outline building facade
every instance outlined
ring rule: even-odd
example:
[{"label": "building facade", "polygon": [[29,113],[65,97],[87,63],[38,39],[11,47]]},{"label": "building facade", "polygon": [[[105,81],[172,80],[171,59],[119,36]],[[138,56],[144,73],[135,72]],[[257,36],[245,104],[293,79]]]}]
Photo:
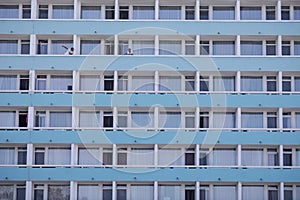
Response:
[{"label": "building facade", "polygon": [[300,200],[300,13],[300,1],[280,0],[269,1],[243,0],[117,0],[113,1],[105,0],[0,0],[0,195],[0,199],[21,200],[142,200]]}]

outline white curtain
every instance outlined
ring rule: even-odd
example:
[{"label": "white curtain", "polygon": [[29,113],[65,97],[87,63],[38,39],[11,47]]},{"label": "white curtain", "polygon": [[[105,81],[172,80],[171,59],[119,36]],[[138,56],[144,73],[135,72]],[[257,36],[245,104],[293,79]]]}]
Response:
[{"label": "white curtain", "polygon": [[159,79],[159,90],[162,91],[181,91],[181,77],[171,76],[161,76]]},{"label": "white curtain", "polygon": [[73,6],[69,5],[55,5],[53,6],[52,17],[54,19],[73,19],[74,17],[74,10]]},{"label": "white curtain", "polygon": [[213,19],[216,20],[234,20],[235,18],[235,8],[233,7],[214,7],[213,10]]},{"label": "white curtain", "polygon": [[132,112],[131,115],[131,125],[132,127],[143,128],[149,128],[154,127],[154,117],[153,113],[143,112]]},{"label": "white curtain", "polygon": [[[296,165],[299,166],[300,166],[300,149],[297,149],[296,152]],[[299,193],[299,195],[300,195],[300,194]]]},{"label": "white curtain", "polygon": [[99,149],[95,148],[80,148],[79,151],[78,160],[78,164],[81,165],[98,165],[100,162],[100,154]]},{"label": "white curtain", "polygon": [[79,121],[79,126],[82,127],[91,127],[89,128],[96,127],[100,127],[100,113],[98,112],[80,112]]},{"label": "white curtain", "polygon": [[214,41],[213,44],[213,55],[234,55],[235,53],[235,42],[233,41]]},{"label": "white curtain", "polygon": [[241,44],[241,55],[262,55],[262,42],[260,41],[242,41]]},{"label": "white curtain", "polygon": [[154,198],[154,187],[150,185],[131,185],[131,196],[130,200],[153,200]]},{"label": "white curtain", "polygon": [[159,118],[159,127],[170,128],[179,128],[181,125],[181,113],[179,112],[167,112],[165,113],[160,113]]},{"label": "white curtain", "polygon": [[151,20],[154,20],[155,15],[154,12],[154,7],[152,6],[134,6],[133,9],[133,19]]},{"label": "white curtain", "polygon": [[80,49],[80,54],[83,55],[100,55],[101,53],[101,41],[99,40],[81,40]]},{"label": "white curtain", "polygon": [[70,163],[71,157],[71,153],[70,149],[66,148],[67,149],[59,148],[49,148],[48,155],[48,164],[53,165],[69,165]]},{"label": "white curtain", "polygon": [[71,48],[73,45],[73,41],[69,40],[53,40],[51,46],[51,54],[59,54],[63,55],[68,51],[63,47],[62,47],[63,45],[69,47],[67,48]]},{"label": "white curtain", "polygon": [[0,18],[19,18],[19,6],[17,5],[1,5],[0,8]]},{"label": "white curtain", "polygon": [[48,185],[48,200],[63,200],[70,199],[70,186],[68,185]]},{"label": "white curtain", "polygon": [[135,91],[154,91],[154,77],[152,76],[135,76],[133,77],[132,78],[132,90]]},{"label": "white curtain", "polygon": [[15,127],[16,125],[16,113],[14,112],[5,112],[1,111],[0,114],[0,127]]},{"label": "white curtain", "polygon": [[243,76],[241,79],[241,91],[262,91],[262,77],[253,77]]},{"label": "white curtain", "polygon": [[133,41],[133,53],[136,55],[154,55],[154,41]]},{"label": "white curtain", "polygon": [[241,123],[243,124],[241,124],[242,126],[240,127],[245,128],[263,128],[263,113],[242,113]]},{"label": "white curtain", "polygon": [[166,166],[173,165],[183,165],[182,158],[181,160],[182,154],[182,153],[180,149],[160,149],[158,152],[158,161],[159,165],[168,165]]},{"label": "white curtain", "polygon": [[51,112],[50,115],[50,127],[71,127],[72,125],[72,113],[70,112]]},{"label": "white curtain", "polygon": [[261,7],[241,7],[240,9],[241,11],[239,12],[241,12],[240,16],[241,20],[261,20],[262,14]]},{"label": "white curtain", "polygon": [[214,200],[236,200],[237,198],[236,191],[236,187],[234,186],[214,186]]},{"label": "white curtain", "polygon": [[81,19],[101,19],[101,7],[99,6],[82,6],[81,9]]},{"label": "white curtain", "polygon": [[[299,93],[300,89],[300,77],[296,77],[294,80],[295,84],[295,91],[298,91]],[[300,54],[300,44],[299,46],[299,56]]]},{"label": "white curtain", "polygon": [[234,77],[214,77],[213,87],[214,91],[234,91],[235,86],[235,82]]},{"label": "white curtain", "polygon": [[181,41],[160,41],[159,44],[159,54],[162,55],[180,55],[182,54],[181,49]]},{"label": "white curtain", "polygon": [[14,160],[15,152],[14,148],[0,148],[0,164],[15,164]]},{"label": "white curtain", "polygon": [[213,113],[213,127],[216,128],[235,128],[235,113]]},{"label": "white curtain", "polygon": [[159,186],[158,191],[158,200],[181,200],[181,190],[180,186],[171,185],[169,186]]},{"label": "white curtain", "polygon": [[242,199],[245,200],[264,200],[264,187],[262,186],[243,186],[242,189]]},{"label": "white curtain", "polygon": [[213,150],[213,165],[235,165],[236,163],[236,154],[235,150],[225,149],[215,149],[217,150]]},{"label": "white curtain", "polygon": [[79,185],[78,188],[78,200],[95,200],[99,198],[99,190],[100,190],[98,185]]},{"label": "white curtain", "polygon": [[140,149],[134,148],[136,149],[132,149],[129,156],[129,160],[128,164],[131,165],[153,165],[154,163],[154,150],[152,149]]},{"label": "white curtain", "polygon": [[181,7],[179,6],[161,6],[159,12],[159,19],[166,20],[180,20],[181,18]]},{"label": "white curtain", "polygon": [[72,77],[70,76],[51,76],[50,83],[50,90],[67,90],[71,88],[72,86]]},{"label": "white curtain", "polygon": [[99,90],[100,88],[100,77],[97,75],[83,75],[81,76],[80,77],[80,90],[87,91],[92,91]]},{"label": "white curtain", "polygon": [[18,52],[18,41],[16,40],[0,40],[0,54],[17,54]]},{"label": "white curtain", "polygon": [[9,75],[1,75],[0,78],[0,90],[16,90],[17,88],[17,76]]},{"label": "white curtain", "polygon": [[261,149],[252,149],[254,150],[248,149],[243,149],[242,151],[241,160],[242,158],[241,162],[243,166],[262,166],[263,164],[263,150]]}]

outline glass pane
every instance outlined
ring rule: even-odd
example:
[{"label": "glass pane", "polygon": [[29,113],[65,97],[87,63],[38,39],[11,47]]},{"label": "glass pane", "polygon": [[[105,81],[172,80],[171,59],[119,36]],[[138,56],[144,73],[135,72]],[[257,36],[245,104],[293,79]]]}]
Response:
[{"label": "glass pane", "polygon": [[241,44],[241,55],[262,55],[262,42],[260,41],[242,41]]},{"label": "glass pane", "polygon": [[85,148],[80,148],[79,151],[78,160],[78,164],[81,165],[96,165],[100,164],[100,154],[99,149],[90,148],[84,149]]},{"label": "glass pane", "polygon": [[154,187],[149,185],[131,185],[131,192],[130,190],[131,196],[130,200],[141,200],[141,197],[144,200],[153,200],[154,198]]},{"label": "glass pane", "polygon": [[3,75],[1,75],[0,78],[0,90],[16,90],[17,88],[16,83],[17,85],[17,76]]},{"label": "glass pane", "polygon": [[223,149],[217,149],[213,151],[213,164],[216,165],[235,165],[236,163],[236,154],[235,150]]},{"label": "glass pane", "polygon": [[242,150],[242,165],[247,166],[262,166],[263,164],[263,150],[261,149],[252,149],[254,150],[248,149],[244,149],[246,150]]},{"label": "glass pane", "polygon": [[50,90],[72,90],[72,86],[73,82],[72,81],[72,77],[70,76],[51,76],[50,83]]},{"label": "glass pane", "polygon": [[181,113],[169,112],[165,113],[160,113],[159,120],[159,127],[170,128],[179,128],[181,125]]},{"label": "glass pane", "polygon": [[161,76],[159,79],[159,91],[181,91],[181,77],[167,77]]},{"label": "glass pane", "polygon": [[16,197],[17,195],[16,200],[25,200],[26,195],[26,191],[25,186],[21,188],[17,188],[17,189],[16,193],[17,191],[16,195]]},{"label": "glass pane", "polygon": [[159,186],[158,191],[158,200],[180,200],[181,195],[181,191],[180,186],[175,186],[171,185],[173,186]]},{"label": "glass pane", "polygon": [[177,20],[181,19],[181,7],[179,6],[161,6],[159,12],[159,19],[168,20]]},{"label": "glass pane", "polygon": [[82,6],[81,9],[81,19],[100,19],[101,17],[101,7],[99,6]]},{"label": "glass pane", "polygon": [[112,200],[112,189],[104,189],[103,192],[103,200]]},{"label": "glass pane", "polygon": [[214,91],[234,91],[235,86],[234,77],[214,77],[213,87]]},{"label": "glass pane", "polygon": [[152,149],[140,149],[136,148],[131,150],[129,157],[130,158],[128,164],[131,165],[153,165],[154,163],[154,150]]},{"label": "glass pane", "polygon": [[241,91],[262,91],[262,77],[242,77],[241,80]]},{"label": "glass pane", "polygon": [[16,127],[16,113],[14,112],[5,112],[1,111],[0,114],[0,127]]},{"label": "glass pane", "polygon": [[300,128],[300,113],[296,113],[295,118],[295,122],[296,128]]},{"label": "glass pane", "polygon": [[294,6],[294,20],[300,20],[300,6]]},{"label": "glass pane", "polygon": [[71,157],[71,153],[70,149],[66,149],[50,148],[48,152],[48,164],[53,165],[69,165],[70,163]]},{"label": "glass pane", "polygon": [[133,53],[136,55],[154,55],[154,41],[133,41]]},{"label": "glass pane", "polygon": [[7,164],[5,165],[15,164],[14,160],[15,152],[14,148],[0,148],[0,164]]},{"label": "glass pane", "polygon": [[264,200],[264,187],[262,186],[243,186],[242,189],[242,199],[245,200]]},{"label": "glass pane", "polygon": [[80,76],[80,90],[93,91],[99,90],[100,88],[100,77],[96,75],[82,75],[84,76]]},{"label": "glass pane", "polygon": [[17,54],[18,52],[18,41],[16,40],[0,40],[0,54]]},{"label": "glass pane", "polygon": [[52,16],[53,19],[73,19],[74,15],[74,11],[73,6],[65,5],[53,5],[53,9]]},{"label": "glass pane", "polygon": [[54,40],[52,41],[51,50],[51,54],[60,54],[64,55],[63,54],[67,55],[69,54],[68,50],[65,50],[67,49],[63,47],[66,46],[67,48],[71,48],[73,45],[73,41],[71,40]]},{"label": "glass pane", "polygon": [[131,120],[132,122],[131,126],[137,128],[149,128],[154,127],[154,124],[153,113],[141,112],[132,112],[131,115]]},{"label": "glass pane", "polygon": [[242,128],[263,128],[263,114],[261,113],[242,113]]},{"label": "glass pane", "polygon": [[235,42],[233,41],[214,41],[213,44],[213,55],[234,55],[235,53]]},{"label": "glass pane", "polygon": [[0,5],[0,18],[19,18],[19,6],[17,5]]},{"label": "glass pane", "polygon": [[263,19],[261,18],[262,16],[261,7],[241,7],[240,10],[241,10],[241,14],[240,16],[241,20],[259,20]]},{"label": "glass pane", "polygon": [[141,19],[146,20],[144,19],[153,20],[155,16],[154,11],[154,7],[152,6],[134,6],[133,9],[133,19]]},{"label": "glass pane", "polygon": [[150,77],[142,76],[134,76],[136,77],[132,77],[132,90],[135,91],[154,91],[154,77],[148,76]]},{"label": "glass pane", "polygon": [[172,165],[184,165],[181,158],[183,155],[180,149],[160,149],[158,152],[158,161],[159,165],[169,166]]},{"label": "glass pane", "polygon": [[214,7],[213,10],[213,19],[216,20],[234,20],[235,18],[235,11],[234,7]]},{"label": "glass pane", "polygon": [[80,54],[83,55],[97,55],[101,54],[101,43],[100,45],[101,41],[99,40],[82,40],[81,43],[80,50]]},{"label": "glass pane", "polygon": [[213,116],[213,127],[216,128],[235,128],[235,113],[214,113]]},{"label": "glass pane", "polygon": [[95,185],[79,185],[78,188],[78,200],[91,200],[98,199],[99,192],[100,190],[99,191],[99,186]]},{"label": "glass pane", "polygon": [[70,186],[58,185],[49,185],[48,188],[48,200],[69,200],[70,198]]},{"label": "glass pane", "polygon": [[82,127],[100,127],[100,113],[98,112],[80,112],[79,121],[79,126]]},{"label": "glass pane", "polygon": [[25,151],[19,151],[18,154],[18,164],[21,165],[25,165],[26,164],[27,156],[26,148],[25,147]]},{"label": "glass pane", "polygon": [[180,55],[181,53],[181,42],[179,41],[160,41],[159,46],[159,55]]},{"label": "glass pane", "polygon": [[231,200],[235,200],[237,198],[236,191],[236,187],[234,186],[214,186],[214,200],[225,200],[223,199],[229,200],[229,199]]},{"label": "glass pane", "polygon": [[50,127],[71,127],[72,125],[72,113],[70,112],[51,112],[50,115]]},{"label": "glass pane", "polygon": [[294,55],[300,55],[300,41],[295,41],[294,44]]}]

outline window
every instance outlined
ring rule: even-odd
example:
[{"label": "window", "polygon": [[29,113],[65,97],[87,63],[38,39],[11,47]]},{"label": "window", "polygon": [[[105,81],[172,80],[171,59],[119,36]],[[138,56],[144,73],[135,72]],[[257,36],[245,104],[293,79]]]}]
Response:
[{"label": "window", "polygon": [[291,55],[291,46],[290,41],[282,41],[282,55]]},{"label": "window", "polygon": [[244,128],[263,128],[263,113],[242,113],[241,123],[242,121],[241,127]]},{"label": "window", "polygon": [[290,129],[291,127],[291,112],[284,112],[283,115],[283,128]]},{"label": "window", "polygon": [[209,186],[207,185],[200,185],[200,200],[207,200],[211,199],[209,193],[210,195]]},{"label": "window", "polygon": [[277,128],[277,116],[276,112],[268,112],[267,115],[267,128]]},{"label": "window", "polygon": [[273,92],[277,91],[277,83],[276,76],[268,76],[267,79],[267,91],[269,92]]},{"label": "window", "polygon": [[268,189],[268,200],[279,200],[278,187],[276,186],[269,186]]},{"label": "window", "polygon": [[69,148],[52,148],[52,147],[48,149],[48,164],[51,165],[69,165],[71,160],[71,149]]},{"label": "window", "polygon": [[70,112],[50,112],[50,127],[72,127],[72,113]]},{"label": "window", "polygon": [[152,76],[133,76],[132,79],[132,91],[154,91],[154,77]]},{"label": "window", "polygon": [[105,55],[113,55],[114,53],[114,42],[112,41],[105,41]]},{"label": "window", "polygon": [[127,91],[128,89],[128,77],[126,76],[118,76],[118,91]]},{"label": "window", "polygon": [[37,54],[48,54],[48,41],[46,40],[40,40],[39,39],[38,44]]},{"label": "window", "polygon": [[167,200],[165,199],[180,200],[181,198],[181,192],[180,185],[159,185],[158,190],[158,200]]},{"label": "window", "polygon": [[292,87],[291,81],[291,77],[283,77],[282,82],[282,91],[286,92],[290,92],[291,90],[291,85]]},{"label": "window", "polygon": [[14,111],[0,111],[0,127],[16,127],[16,112]]},{"label": "window", "polygon": [[53,19],[73,19],[74,15],[74,9],[72,5],[53,5],[52,16]]},{"label": "window", "polygon": [[132,148],[130,152],[129,153],[129,160],[128,165],[138,165],[136,166],[145,165],[153,165],[154,163],[154,150],[150,148]]},{"label": "window", "polygon": [[295,113],[295,124],[296,128],[300,128],[300,113]]},{"label": "window", "polygon": [[185,200],[195,200],[195,188],[196,187],[187,185],[186,187],[185,185]]},{"label": "window", "polygon": [[113,126],[113,116],[112,112],[104,112],[103,119],[103,127],[106,128],[112,128]]},{"label": "window", "polygon": [[209,46],[209,41],[200,41],[200,55],[209,55],[210,53],[209,48],[210,44]]},{"label": "window", "polygon": [[262,55],[262,42],[260,41],[241,41],[241,55]]},{"label": "window", "polygon": [[293,200],[293,190],[292,186],[284,186],[284,200]]},{"label": "window", "polygon": [[213,44],[213,55],[234,55],[235,53],[235,42],[233,41],[214,41]]},{"label": "window", "polygon": [[159,90],[162,91],[181,91],[181,77],[177,76],[160,76],[159,79]]},{"label": "window", "polygon": [[159,55],[181,55],[181,41],[160,41],[159,46]]},{"label": "window", "polygon": [[129,7],[127,6],[120,6],[119,11],[119,19],[129,19]]},{"label": "window", "polygon": [[105,18],[108,19],[114,19],[115,17],[115,13],[114,6],[106,6],[105,9]]},{"label": "window", "polygon": [[289,6],[281,6],[281,20],[290,20],[290,10]]},{"label": "window", "polygon": [[95,127],[93,128],[98,127],[100,127],[100,113],[98,112],[92,111],[94,112],[80,112],[79,117],[79,126],[82,127],[86,127],[90,128]]},{"label": "window", "polygon": [[48,19],[48,5],[39,5],[39,19]]},{"label": "window", "polygon": [[242,186],[242,199],[245,200],[253,200],[251,199],[260,200],[264,200],[264,187],[262,186],[256,185],[258,186],[254,185],[250,185],[248,186]]},{"label": "window", "polygon": [[205,76],[200,76],[200,91],[209,91],[209,77]]},{"label": "window", "polygon": [[18,115],[19,119],[19,124],[18,122],[19,126],[20,127],[27,127],[27,125],[28,113],[25,111],[19,111],[19,117]]},{"label": "window", "polygon": [[104,76],[104,91],[113,91],[114,89],[114,76],[113,76],[108,75]]},{"label": "window", "polygon": [[117,157],[117,164],[120,165],[127,165],[127,148],[118,148]]},{"label": "window", "polygon": [[99,40],[81,40],[80,47],[80,54],[83,55],[100,55],[101,53],[101,41]]},{"label": "window", "polygon": [[214,77],[213,82],[213,90],[216,91],[234,91],[235,89],[235,78],[233,77],[228,77],[222,76],[224,77]]},{"label": "window", "polygon": [[294,6],[294,20],[300,20],[300,6]]},{"label": "window", "polygon": [[266,55],[276,55],[276,41],[266,41]]},{"label": "window", "polygon": [[300,54],[300,41],[294,41],[294,55],[295,55],[299,56]]},{"label": "window", "polygon": [[214,113],[213,116],[213,127],[215,128],[219,128],[223,129],[224,128],[226,129],[231,128],[235,128],[235,121],[236,121],[235,117],[235,113],[225,112],[227,113]]},{"label": "window", "polygon": [[268,166],[278,166],[279,164],[279,159],[277,149],[269,149],[267,150],[268,162]]},{"label": "window", "polygon": [[23,5],[22,8],[22,18],[25,19],[30,19],[31,17],[31,5]]},{"label": "window", "polygon": [[241,164],[244,166],[263,166],[263,149],[242,149],[241,159]]},{"label": "window", "polygon": [[102,199],[105,200],[112,200],[112,185],[105,184],[104,186],[103,184],[103,190]]},{"label": "window", "polygon": [[209,18],[209,10],[208,6],[200,6],[200,20],[208,20]]},{"label": "window", "polygon": [[98,148],[79,148],[78,151],[78,164],[81,165],[99,165],[100,163],[100,152]]},{"label": "window", "polygon": [[134,6],[133,9],[133,19],[150,20],[154,20],[155,16],[154,11],[154,7],[152,6]]},{"label": "window", "polygon": [[82,6],[81,9],[81,19],[101,19],[101,7],[99,6]]},{"label": "window", "polygon": [[181,18],[181,7],[179,6],[161,6],[159,12],[159,19],[166,20],[180,20]]},{"label": "window", "polygon": [[27,75],[20,75],[20,85],[19,89],[22,90],[29,90],[29,76]]},{"label": "window", "polygon": [[262,77],[246,76],[242,76],[241,79],[241,91],[262,91],[263,87],[262,89]]},{"label": "window", "polygon": [[235,186],[214,186],[214,200],[233,199],[231,200],[237,199],[237,191]]},{"label": "window", "polygon": [[234,20],[235,18],[235,8],[233,7],[214,7],[213,10],[213,19],[216,20]]},{"label": "window", "polygon": [[185,76],[185,91],[195,91],[195,81],[194,76]]},{"label": "window", "polygon": [[119,55],[126,55],[127,51],[129,47],[128,45],[128,41],[121,41],[120,39],[119,44],[119,50],[118,48]]},{"label": "window", "polygon": [[46,127],[46,112],[41,111],[37,111],[35,117],[35,127]]},{"label": "window", "polygon": [[17,164],[20,165],[26,165],[27,161],[27,148],[25,147],[19,147],[17,150]]},{"label": "window", "polygon": [[181,113],[179,112],[161,112],[159,118],[159,127],[168,128],[180,128],[181,124]]},{"label": "window", "polygon": [[283,149],[283,166],[292,166],[293,162],[292,164],[292,149]]},{"label": "window", "polygon": [[276,15],[275,6],[266,6],[266,20],[275,20],[276,19]]},{"label": "window", "polygon": [[65,75],[67,76],[61,75],[52,75],[50,78],[50,90],[61,90],[63,91],[72,90],[72,76]]},{"label": "window", "polygon": [[208,165],[209,163],[209,154],[208,149],[200,149],[199,152],[199,165]]},{"label": "window", "polygon": [[67,55],[68,51],[67,52],[65,48],[62,47],[65,46],[69,48],[71,48],[73,45],[73,41],[71,40],[53,40],[51,46],[51,54],[63,54]]},{"label": "window", "polygon": [[223,166],[225,165],[229,165],[231,166],[236,164],[236,154],[235,149],[214,149],[213,152],[213,165],[219,165]]},{"label": "window", "polygon": [[78,199],[98,199],[99,193],[99,186],[97,185],[78,185]]},{"label": "window", "polygon": [[17,54],[18,52],[18,40],[0,40],[0,54]]},{"label": "window", "polygon": [[138,128],[149,128],[154,127],[154,114],[150,112],[131,112],[131,127]]},{"label": "window", "polygon": [[195,116],[193,112],[186,112],[185,115],[185,128],[195,128]]},{"label": "window", "polygon": [[240,16],[241,20],[261,20],[262,18],[262,14],[261,7],[241,7],[240,10]]},{"label": "window", "polygon": [[153,200],[154,198],[154,189],[153,185],[148,185],[136,184],[132,184],[130,187],[131,191],[130,192],[131,197],[129,198],[132,200],[140,200],[142,196],[143,200]]},{"label": "window", "polygon": [[125,112],[119,111],[118,114],[118,120],[117,127],[121,128],[125,128],[128,127],[128,114],[125,110]]},{"label": "window", "polygon": [[99,75],[81,75],[80,78],[80,90],[89,91],[96,91],[100,90],[100,79]]},{"label": "window", "polygon": [[196,18],[194,17],[195,11],[194,6],[186,6],[185,9],[185,19],[188,20],[193,20]]},{"label": "window", "polygon": [[117,200],[126,200],[126,198],[127,194],[126,196],[127,190],[126,185],[117,185]]},{"label": "window", "polygon": [[209,128],[209,113],[207,112],[200,112],[200,119],[199,128]]},{"label": "window", "polygon": [[185,55],[195,55],[195,42],[193,41],[185,41]]},{"label": "window", "polygon": [[27,148],[25,147],[1,147],[0,150],[0,165],[16,165],[14,164],[22,165],[26,165],[27,153]]},{"label": "window", "polygon": [[187,149],[185,153],[185,165],[195,165],[195,150],[193,149]]},{"label": "window", "polygon": [[70,186],[68,185],[48,185],[48,199],[51,200],[63,200],[70,199]]},{"label": "window", "polygon": [[154,41],[148,41],[136,40],[132,42],[133,47],[133,51],[135,55],[154,55],[155,51],[154,45]]},{"label": "window", "polygon": [[17,5],[0,5],[0,18],[19,18],[19,6]]},{"label": "window", "polygon": [[25,200],[26,186],[22,184],[17,184],[11,185],[7,184],[4,184],[0,185],[0,198],[3,199],[12,199],[21,200]]},{"label": "window", "polygon": [[21,54],[29,54],[30,52],[30,41],[28,40],[21,40]]},{"label": "window", "polygon": [[0,75],[0,90],[16,90],[17,88],[17,76],[13,75]]}]

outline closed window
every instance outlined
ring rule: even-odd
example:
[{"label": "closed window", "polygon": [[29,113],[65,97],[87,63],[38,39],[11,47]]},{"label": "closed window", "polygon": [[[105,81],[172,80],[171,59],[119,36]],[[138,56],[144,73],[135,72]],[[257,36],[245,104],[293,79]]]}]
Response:
[{"label": "closed window", "polygon": [[213,10],[213,19],[216,20],[234,20],[235,18],[235,8],[233,7],[214,7]]},{"label": "closed window", "polygon": [[19,6],[17,5],[0,5],[0,18],[19,18]]},{"label": "closed window", "polygon": [[242,125],[241,123],[243,129],[244,128],[263,128],[263,113],[242,113],[242,119],[241,117]]},{"label": "closed window", "polygon": [[263,87],[262,89],[262,77],[246,76],[242,76],[241,79],[241,91],[262,91]]},{"label": "closed window", "polygon": [[262,55],[262,42],[260,41],[241,41],[241,55]]},{"label": "closed window", "polygon": [[72,113],[70,112],[50,112],[50,127],[72,127]]},{"label": "closed window", "polygon": [[52,18],[55,19],[73,19],[74,17],[74,9],[72,5],[53,5]]},{"label": "closed window", "polygon": [[16,40],[0,40],[0,54],[17,54],[18,52],[18,41]]},{"label": "closed window", "polygon": [[234,55],[235,53],[235,42],[233,41],[214,41],[213,44],[213,55]]},{"label": "closed window", "polygon": [[240,15],[241,20],[261,20],[262,18],[262,14],[261,7],[241,7],[240,10],[241,14]]},{"label": "closed window", "polygon": [[179,6],[161,6],[159,12],[159,19],[164,20],[180,20],[181,18],[181,7]]},{"label": "closed window", "polygon": [[155,15],[154,11],[154,7],[152,6],[134,6],[133,9],[133,19],[150,20],[154,20]]},{"label": "closed window", "polygon": [[164,113],[160,113],[159,120],[159,127],[168,128],[179,128],[181,125],[181,113],[179,112],[162,112]]},{"label": "closed window", "polygon": [[81,9],[81,19],[100,19],[101,17],[101,7],[99,6],[82,6]]},{"label": "closed window", "polygon": [[159,55],[180,55],[181,53],[181,41],[160,41],[159,46]]},{"label": "closed window", "polygon": [[275,6],[266,6],[266,20],[275,20],[276,19],[276,15]]},{"label": "closed window", "polygon": [[81,40],[80,49],[80,54],[83,55],[100,55],[101,53],[101,41],[99,40]]},{"label": "closed window", "polygon": [[281,20],[290,20],[290,7],[288,6],[282,6],[281,9]]},{"label": "closed window", "polygon": [[244,185],[246,186],[242,186],[242,199],[245,200],[254,200],[252,199],[259,200],[264,200],[264,186],[254,185],[248,185],[250,186]]},{"label": "closed window", "polygon": [[241,158],[242,158],[241,163],[243,166],[263,166],[263,149],[242,149],[242,153]]}]

